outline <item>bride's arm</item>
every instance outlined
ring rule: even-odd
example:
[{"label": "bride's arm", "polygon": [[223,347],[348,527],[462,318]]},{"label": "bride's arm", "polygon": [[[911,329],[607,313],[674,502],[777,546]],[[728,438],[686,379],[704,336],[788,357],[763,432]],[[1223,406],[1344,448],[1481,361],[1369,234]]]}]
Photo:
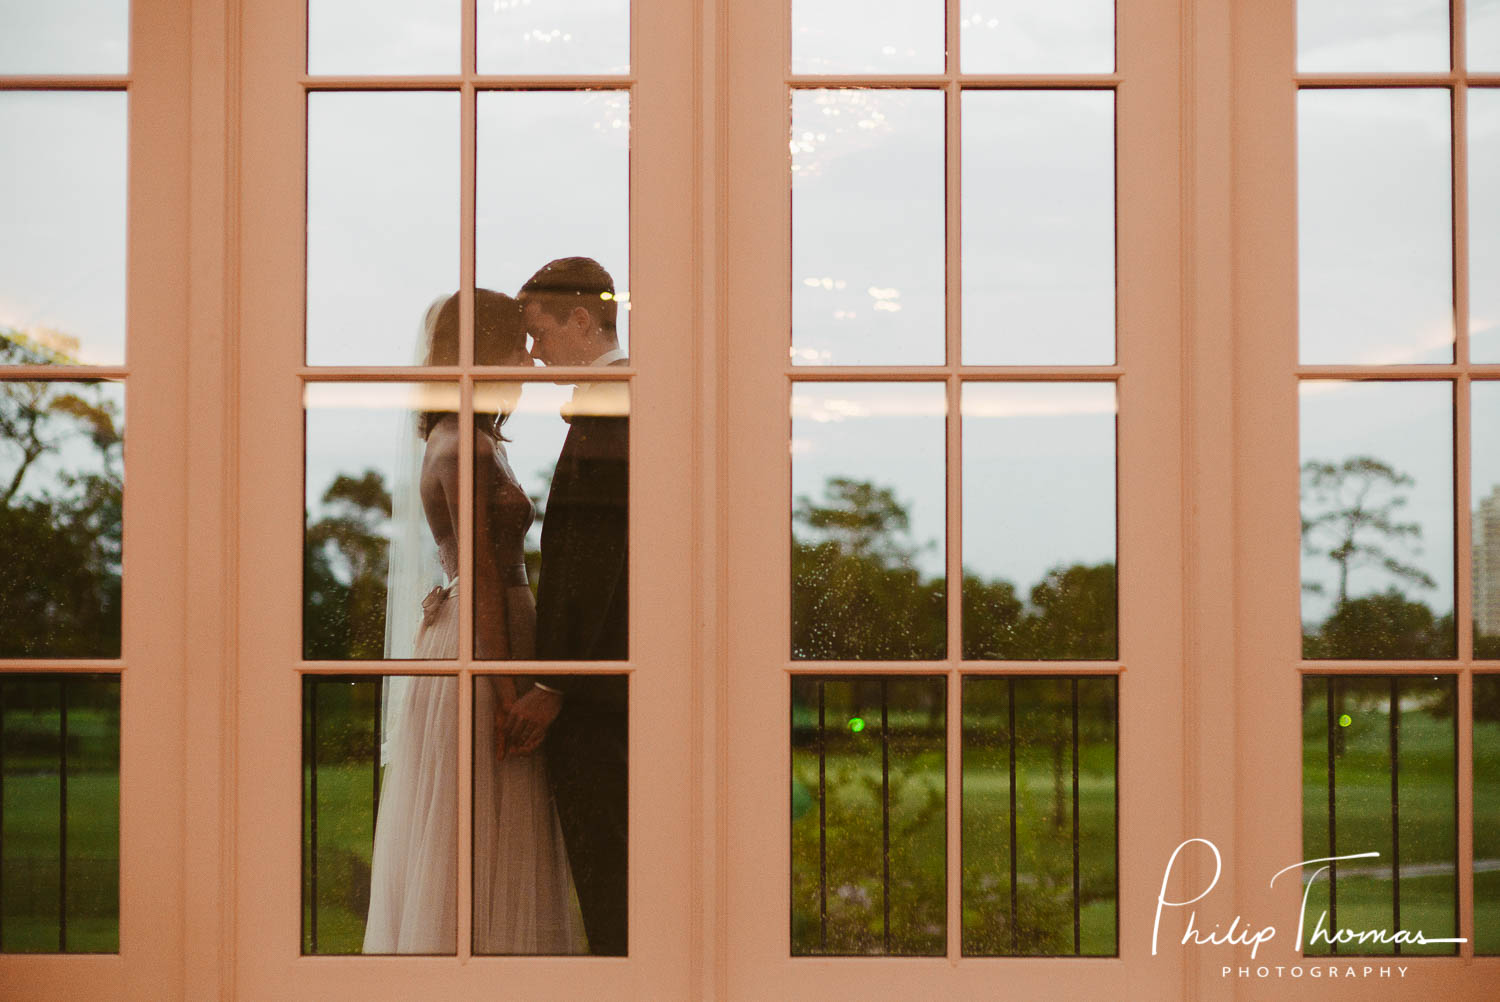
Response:
[{"label": "bride's arm", "polygon": [[474,503],[473,562],[474,571],[472,582],[475,616],[474,655],[479,659],[497,660],[510,658],[508,601],[500,570],[492,503],[501,490],[500,475],[492,450],[494,444],[476,429],[473,437]]}]

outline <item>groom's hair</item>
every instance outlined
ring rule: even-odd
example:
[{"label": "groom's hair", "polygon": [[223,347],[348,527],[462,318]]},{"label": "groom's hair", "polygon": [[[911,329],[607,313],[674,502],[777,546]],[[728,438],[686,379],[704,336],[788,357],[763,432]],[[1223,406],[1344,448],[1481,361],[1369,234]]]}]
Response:
[{"label": "groom's hair", "polygon": [[517,298],[523,303],[537,302],[540,309],[561,322],[575,307],[583,306],[602,329],[611,335],[615,334],[618,303],[611,275],[596,261],[586,257],[569,257],[552,261],[536,272],[521,288]]}]

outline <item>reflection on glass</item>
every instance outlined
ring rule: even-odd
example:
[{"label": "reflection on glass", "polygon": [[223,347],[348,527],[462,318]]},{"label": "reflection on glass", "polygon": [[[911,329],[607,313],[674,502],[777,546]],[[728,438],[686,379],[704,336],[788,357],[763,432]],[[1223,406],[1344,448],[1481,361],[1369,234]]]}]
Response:
[{"label": "reflection on glass", "polygon": [[945,64],[944,0],[791,0],[792,22],[792,72],[802,74],[941,73]]},{"label": "reflection on glass", "polygon": [[604,74],[628,72],[630,52],[630,0],[486,0],[478,5],[477,39],[479,72],[483,74]]},{"label": "reflection on glass", "polygon": [[313,365],[413,365],[420,359],[412,350],[429,303],[458,286],[459,224],[459,95],[455,92],[373,92],[365,93],[313,93],[308,96],[307,233],[307,361]]},{"label": "reflection on glass", "polygon": [[[304,543],[303,649],[306,659],[452,658],[457,656],[457,536],[448,519],[437,514],[429,526],[419,494],[422,488],[442,490],[424,482],[423,459],[430,442],[454,446],[458,388],[454,384],[313,383],[306,386],[306,517]],[[476,419],[476,439],[482,441],[481,420]],[[436,513],[449,510],[439,502]]]},{"label": "reflection on glass", "polygon": [[303,898],[303,954],[391,953],[452,955],[456,950],[457,794],[458,747],[457,680],[450,676],[305,676],[303,680]]},{"label": "reflection on glass", "polygon": [[0,24],[6,28],[0,35],[0,74],[122,74],[128,71],[129,39],[129,1],[124,0],[0,0]]},{"label": "reflection on glass", "polygon": [[629,347],[629,95],[627,91],[483,92],[478,97],[478,169],[476,245],[478,284],[515,295],[530,277],[551,260],[581,256],[595,259],[614,279],[619,346]]},{"label": "reflection on glass", "polygon": [[461,7],[459,0],[308,0],[308,69],[311,74],[440,74],[460,72]]},{"label": "reflection on glass", "polygon": [[841,660],[930,659],[946,656],[945,502],[945,393],[942,383],[802,383],[794,386],[792,398],[792,657],[802,659]]},{"label": "reflection on glass", "polygon": [[1010,678],[969,676],[963,682],[963,953],[968,956],[1061,955],[1114,956],[1117,952],[1118,854],[1117,839],[1117,681],[1113,678]]},{"label": "reflection on glass", "polygon": [[796,677],[791,680],[791,954],[941,956],[946,937],[946,788],[945,761],[946,679],[939,677]]},{"label": "reflection on glass", "polygon": [[[1471,361],[1487,363],[1500,362],[1500,188],[1486,180],[1500,175],[1500,89],[1470,88],[1468,92],[1469,124],[1468,144],[1469,196],[1470,315],[1468,319]],[[1496,31],[1500,36],[1500,4],[1496,6]]]},{"label": "reflection on glass", "polygon": [[1455,714],[1458,696],[1453,676],[1308,676],[1303,678],[1303,852],[1306,859],[1377,852],[1370,859],[1304,866],[1303,884],[1312,884],[1306,901],[1304,949],[1308,955],[1456,954],[1456,943],[1400,944],[1357,940],[1358,933],[1405,930],[1413,938],[1419,929],[1427,940],[1457,936],[1457,778]]},{"label": "reflection on glass", "polygon": [[1112,91],[1020,91],[971,91],[963,97],[963,357],[966,364],[1111,364],[1115,356],[1115,303],[1114,108]]},{"label": "reflection on glass", "polygon": [[0,143],[9,151],[0,164],[0,302],[0,364],[122,364],[125,360],[127,97],[123,91],[18,91],[0,91]]},{"label": "reflection on glass", "polygon": [[964,658],[1111,659],[1117,655],[1115,455],[1115,387],[1104,383],[968,383],[963,389],[964,596]]},{"label": "reflection on glass", "polygon": [[114,675],[19,674],[0,676],[0,898],[0,952],[115,953],[119,947],[119,816],[120,680]]},{"label": "reflection on glass", "polygon": [[1449,0],[1364,0],[1354,5],[1341,0],[1297,0],[1298,68],[1301,72],[1442,71],[1450,67],[1449,28]]},{"label": "reflection on glass", "polygon": [[1475,381],[1471,386],[1472,420],[1472,445],[1471,490],[1473,634],[1475,657],[1500,660],[1500,434],[1500,383]]},{"label": "reflection on glass", "polygon": [[628,683],[624,675],[586,674],[533,677],[488,674],[474,680],[473,952],[477,954],[539,955],[582,954],[625,956],[627,952]]},{"label": "reflection on glass", "polygon": [[1500,69],[1500,0],[1467,0],[1466,18],[1468,27],[1467,58],[1468,67],[1471,71],[1484,72],[1494,72]]},{"label": "reflection on glass", "polygon": [[1447,382],[1359,382],[1305,381],[1300,386],[1303,657],[1312,658],[1448,658],[1455,657],[1452,429],[1452,384]]},{"label": "reflection on glass", "polygon": [[792,97],[792,361],[801,364],[939,364],[944,361],[945,202],[944,97],[941,91],[865,90],[797,90]]},{"label": "reflection on glass", "polygon": [[1337,363],[1381,364],[1453,361],[1450,100],[1446,89],[1303,89],[1299,94],[1299,237],[1300,359],[1304,364]]},{"label": "reflection on glass", "polygon": [[1024,0],[963,0],[960,10],[962,69],[964,73],[1108,73],[1114,70],[1115,13],[1113,0],[1053,0],[1045,5]]},{"label": "reflection on glass", "polygon": [[124,385],[110,382],[0,381],[0,568],[0,657],[115,658],[121,651],[121,609]]},{"label": "reflection on glass", "polygon": [[1475,953],[1483,955],[1500,955],[1500,675],[1476,675],[1473,680],[1473,853],[1474,865],[1473,884]]}]

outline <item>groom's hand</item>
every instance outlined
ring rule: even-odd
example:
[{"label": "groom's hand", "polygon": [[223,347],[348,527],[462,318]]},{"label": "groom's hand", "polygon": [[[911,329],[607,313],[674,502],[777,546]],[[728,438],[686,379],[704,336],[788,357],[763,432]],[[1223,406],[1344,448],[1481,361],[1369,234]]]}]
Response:
[{"label": "groom's hand", "polygon": [[561,710],[562,694],[537,687],[533,687],[517,699],[506,716],[504,738],[508,750],[522,754],[530,753],[537,748],[545,737],[548,729]]}]

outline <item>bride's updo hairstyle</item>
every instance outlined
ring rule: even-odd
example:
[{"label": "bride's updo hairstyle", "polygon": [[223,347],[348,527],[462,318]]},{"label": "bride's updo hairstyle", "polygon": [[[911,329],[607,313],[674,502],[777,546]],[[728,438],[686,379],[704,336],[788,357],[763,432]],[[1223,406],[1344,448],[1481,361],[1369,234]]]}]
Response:
[{"label": "bride's updo hairstyle", "polygon": [[[477,287],[474,292],[474,363],[480,365],[510,365],[517,354],[525,349],[526,332],[520,304],[508,295]],[[429,320],[427,350],[423,364],[427,366],[455,366],[459,364],[459,294],[455,293],[444,301]],[[474,416],[476,430],[491,437],[499,438],[499,428],[510,415],[508,408],[496,416],[477,412]],[[430,411],[421,413],[418,425],[419,434],[425,439],[438,421],[451,412]]]}]

